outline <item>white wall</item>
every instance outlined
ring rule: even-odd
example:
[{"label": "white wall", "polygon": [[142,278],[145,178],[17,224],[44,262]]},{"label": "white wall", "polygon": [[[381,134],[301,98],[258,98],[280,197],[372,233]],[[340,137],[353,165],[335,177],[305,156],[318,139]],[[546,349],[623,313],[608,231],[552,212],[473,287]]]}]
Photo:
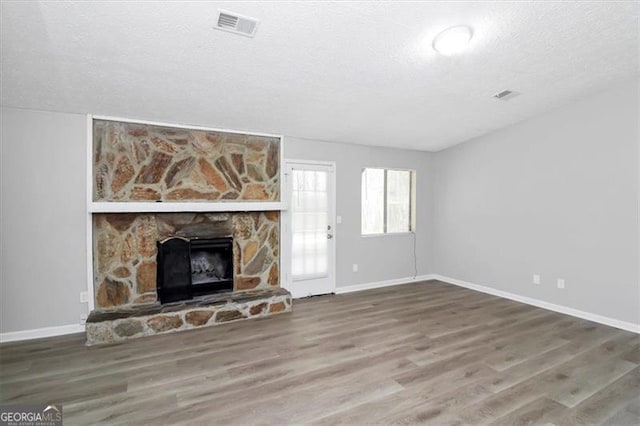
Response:
[{"label": "white wall", "polygon": [[[336,283],[338,287],[403,278],[414,277],[414,236],[416,248],[417,276],[432,273],[431,246],[432,154],[427,152],[379,148],[348,144],[342,144],[285,137],[285,159],[315,160],[332,161],[336,162],[337,214],[342,217],[342,224],[336,224]],[[417,171],[416,179],[417,197],[416,203],[417,221],[415,234],[402,234],[365,237],[361,235],[361,172],[364,167],[380,167],[413,169]],[[354,263],[359,265],[358,272],[353,272],[352,267]]]},{"label": "white wall", "polygon": [[[606,91],[497,132],[437,153],[435,160],[434,237],[434,270],[441,275],[632,323],[640,323],[640,292],[638,270],[638,81],[634,80],[622,83]],[[542,284],[538,286],[532,284],[533,273],[542,275]],[[563,291],[556,287],[556,278],[566,279],[566,287]]]},{"label": "white wall", "polygon": [[86,195],[86,117],[81,115],[1,108],[0,169],[0,333],[80,323],[80,314],[86,314],[87,304],[79,304],[79,293],[86,290],[86,235],[85,231]]}]

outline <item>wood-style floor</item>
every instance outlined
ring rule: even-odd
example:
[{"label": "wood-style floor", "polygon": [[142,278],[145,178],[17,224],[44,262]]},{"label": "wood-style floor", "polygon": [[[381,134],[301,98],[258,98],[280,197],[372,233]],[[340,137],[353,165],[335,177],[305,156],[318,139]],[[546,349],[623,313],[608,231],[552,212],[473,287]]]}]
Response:
[{"label": "wood-style floor", "polygon": [[640,335],[434,281],[335,296],[327,296],[295,301],[292,314],[155,337],[139,339],[117,345],[85,347],[82,335],[77,335],[1,345],[0,400],[4,403],[63,403],[65,424],[123,423],[276,424],[405,424],[422,423],[445,424],[638,424],[640,416]]}]

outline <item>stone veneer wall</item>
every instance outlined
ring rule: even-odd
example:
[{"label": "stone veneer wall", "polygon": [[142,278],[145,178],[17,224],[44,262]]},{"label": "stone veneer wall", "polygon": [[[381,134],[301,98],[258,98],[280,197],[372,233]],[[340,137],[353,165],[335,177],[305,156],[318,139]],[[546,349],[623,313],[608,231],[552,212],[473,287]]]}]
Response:
[{"label": "stone veneer wall", "polygon": [[156,285],[156,269],[157,241],[172,236],[209,238],[227,236],[233,236],[234,274],[234,291],[274,288],[279,286],[279,212],[244,212],[240,213],[217,213],[93,214],[94,256],[94,280],[97,308],[110,308],[135,304],[155,302],[157,298]]},{"label": "stone veneer wall", "polygon": [[93,174],[93,201],[228,201],[235,200],[258,201],[279,201],[280,140],[276,138],[209,131],[203,131],[100,120],[93,120]]}]

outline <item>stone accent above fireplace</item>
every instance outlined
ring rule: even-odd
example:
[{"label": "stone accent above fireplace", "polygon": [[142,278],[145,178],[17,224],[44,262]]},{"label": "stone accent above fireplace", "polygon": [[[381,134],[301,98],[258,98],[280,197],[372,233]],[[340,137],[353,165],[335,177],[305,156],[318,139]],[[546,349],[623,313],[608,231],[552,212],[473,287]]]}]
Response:
[{"label": "stone accent above fireplace", "polygon": [[280,139],[272,137],[210,131],[205,131],[102,120],[93,120],[93,201],[162,201],[166,202],[185,201],[279,201]]}]

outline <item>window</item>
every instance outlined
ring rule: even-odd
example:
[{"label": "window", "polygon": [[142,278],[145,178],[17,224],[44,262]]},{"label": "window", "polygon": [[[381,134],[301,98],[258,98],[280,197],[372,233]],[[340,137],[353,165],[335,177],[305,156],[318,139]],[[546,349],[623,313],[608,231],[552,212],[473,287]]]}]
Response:
[{"label": "window", "polygon": [[365,168],[362,172],[362,212],[362,235],[411,232],[415,229],[415,171],[409,170],[399,170],[375,168]]}]

